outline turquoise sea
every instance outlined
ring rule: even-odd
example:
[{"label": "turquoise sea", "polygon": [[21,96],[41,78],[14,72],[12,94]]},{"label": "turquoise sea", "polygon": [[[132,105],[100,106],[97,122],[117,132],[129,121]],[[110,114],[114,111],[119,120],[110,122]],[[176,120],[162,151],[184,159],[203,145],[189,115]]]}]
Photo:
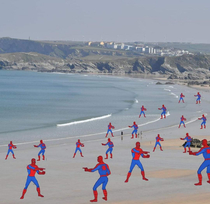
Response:
[{"label": "turquoise sea", "polygon": [[[104,137],[107,130],[108,123],[111,122],[115,126],[114,135],[119,137],[121,133],[128,134],[133,131],[127,125],[132,125],[135,120],[139,127],[139,131],[146,131],[176,125],[178,126],[181,115],[183,115],[187,118],[187,122],[193,121],[202,114],[209,112],[209,99],[204,97],[202,104],[206,104],[205,111],[201,105],[195,106],[195,99],[194,95],[197,91],[184,86],[174,85],[157,85],[155,80],[108,76],[70,74],[44,73],[21,71],[6,71],[0,70],[0,142],[2,145],[7,144],[11,139],[15,143],[21,143],[33,141],[58,139],[67,137],[76,140],[76,138],[83,138],[83,140],[88,140]],[[168,111],[168,117],[164,120],[159,120],[161,111],[157,109],[163,104],[166,106]],[[138,118],[142,104],[147,108],[146,117]],[[185,93],[185,103],[178,104],[178,99],[181,92]]]}]

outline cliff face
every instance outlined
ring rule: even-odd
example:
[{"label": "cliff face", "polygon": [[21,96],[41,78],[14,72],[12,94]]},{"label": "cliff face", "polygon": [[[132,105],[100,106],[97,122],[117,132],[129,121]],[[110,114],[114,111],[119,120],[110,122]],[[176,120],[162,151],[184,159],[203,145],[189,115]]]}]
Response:
[{"label": "cliff face", "polygon": [[178,57],[176,57],[141,56],[141,54],[137,52],[106,49],[98,47],[86,47],[82,42],[43,42],[5,38],[0,38],[0,64],[0,69],[28,70],[32,70],[50,72],[61,72],[84,73],[99,73],[122,74],[130,74],[134,75],[141,74],[159,75],[163,74],[172,79],[176,78],[185,79],[202,79],[210,77],[210,55],[185,55]]},{"label": "cliff face", "polygon": [[202,79],[210,77],[210,56],[206,55],[186,55],[179,57],[143,57],[132,59],[128,58],[108,61],[95,61],[76,59],[64,59],[52,57],[36,53],[14,53],[10,54],[0,54],[0,69],[27,70],[32,70],[50,72],[58,72],[81,73],[99,73],[122,74],[146,74],[159,75],[163,74],[168,75],[171,79],[175,78],[186,79]]}]

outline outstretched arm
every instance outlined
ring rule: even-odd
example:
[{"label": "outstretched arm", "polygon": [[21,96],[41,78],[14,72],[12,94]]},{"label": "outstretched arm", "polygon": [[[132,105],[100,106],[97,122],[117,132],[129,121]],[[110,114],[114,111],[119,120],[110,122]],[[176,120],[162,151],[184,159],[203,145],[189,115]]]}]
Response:
[{"label": "outstretched arm", "polygon": [[88,167],[83,167],[84,171],[92,172],[90,171],[93,169],[86,168]]},{"label": "outstretched arm", "polygon": [[99,165],[97,165],[93,168],[91,168],[83,167],[84,171],[93,172],[97,170],[99,170]]},{"label": "outstretched arm", "polygon": [[38,171],[44,171],[45,169],[46,168],[42,168],[36,167],[35,169]]},{"label": "outstretched arm", "polygon": [[196,152],[189,151],[189,155],[191,155],[198,156],[196,154],[198,153]]},{"label": "outstretched arm", "polygon": [[41,171],[41,172],[45,170],[45,168],[40,168],[37,166],[34,167],[30,165],[29,166],[28,164],[27,169],[37,170],[35,171]]},{"label": "outstretched arm", "polygon": [[142,151],[143,154],[149,154],[151,152],[147,151]]},{"label": "outstretched arm", "polygon": [[204,153],[204,148],[203,147],[197,152],[195,152],[189,151],[189,155],[192,155],[197,156],[203,153]]},{"label": "outstretched arm", "polygon": [[17,148],[16,145],[12,145],[12,146],[15,150]]},{"label": "outstretched arm", "polygon": [[143,158],[150,158],[150,155],[143,155]]}]

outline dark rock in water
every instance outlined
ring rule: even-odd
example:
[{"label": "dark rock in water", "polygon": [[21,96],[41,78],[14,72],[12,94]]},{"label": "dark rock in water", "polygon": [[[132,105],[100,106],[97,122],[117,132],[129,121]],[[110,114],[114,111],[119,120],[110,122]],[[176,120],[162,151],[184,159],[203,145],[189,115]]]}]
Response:
[{"label": "dark rock in water", "polygon": [[157,81],[156,85],[162,85],[162,83],[158,82]]},{"label": "dark rock in water", "polygon": [[210,84],[210,81],[205,81],[204,80],[203,85],[207,85]]},{"label": "dark rock in water", "polygon": [[175,83],[171,82],[166,82],[165,84],[169,85],[173,85]]},{"label": "dark rock in water", "polygon": [[167,78],[170,79],[179,79],[179,78],[176,74],[172,74]]},{"label": "dark rock in water", "polygon": [[[192,141],[190,147],[201,148],[202,146],[202,139],[201,141],[198,139],[193,139],[192,137]],[[210,147],[210,141],[209,141],[207,143]],[[185,147],[183,146],[188,142],[186,142],[181,146]]]},{"label": "dark rock in water", "polygon": [[199,85],[201,84],[197,81],[190,81],[189,80],[188,85]]}]

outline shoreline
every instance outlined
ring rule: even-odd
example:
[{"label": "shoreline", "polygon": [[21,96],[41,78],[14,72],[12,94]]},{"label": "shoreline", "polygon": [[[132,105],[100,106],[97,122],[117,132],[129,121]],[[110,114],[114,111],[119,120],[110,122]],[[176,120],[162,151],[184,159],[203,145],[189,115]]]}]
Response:
[{"label": "shoreline", "polygon": [[[190,82],[194,82],[198,81],[201,82],[208,81],[208,79],[204,80],[193,80],[185,79],[187,80],[179,79],[168,79],[167,77],[171,76],[162,74],[164,75],[159,74],[157,77],[157,75],[149,74],[122,74],[104,73],[89,73],[83,72],[85,73],[80,73],[68,72],[70,73],[62,72],[44,72],[33,70],[15,70],[11,69],[12,70],[10,70],[7,69],[2,71],[18,71],[31,72],[57,74],[74,74],[78,75],[103,76],[112,77],[116,77],[123,78],[121,77],[129,78],[142,79],[164,82],[168,82],[166,81],[179,85],[186,86],[190,88],[203,91],[208,92],[210,91],[210,85],[201,85],[203,84],[197,85],[189,85],[186,83]],[[167,84],[160,84],[163,85],[169,85]]]},{"label": "shoreline", "polygon": [[[190,123],[186,125],[186,129],[182,127],[179,130],[178,125],[174,126],[167,126],[166,121],[161,120],[158,124],[159,129],[151,129],[155,126],[149,126],[150,131],[143,131],[142,137],[136,139],[131,139],[131,131],[121,139],[120,133],[111,138],[114,144],[113,159],[104,160],[110,167],[111,173],[107,187],[108,195],[108,202],[114,204],[125,204],[129,203],[134,204],[140,203],[147,204],[154,204],[169,203],[174,204],[178,202],[183,203],[191,203],[202,200],[202,204],[209,202],[208,195],[208,185],[206,172],[202,171],[203,179],[203,185],[199,187],[193,186],[197,181],[197,177],[196,173],[198,168],[203,161],[202,156],[195,157],[183,152],[183,141],[179,139],[189,132],[193,138],[203,139],[204,138],[210,139],[208,128],[200,130],[196,123]],[[27,171],[26,167],[30,162],[31,158],[36,158],[40,149],[32,147],[40,140],[35,140],[24,145],[18,145],[14,152],[17,159],[15,161],[10,154],[7,160],[4,159],[7,151],[7,145],[1,146],[0,151],[1,173],[0,177],[2,184],[0,187],[1,195],[1,203],[6,204],[21,203],[28,203],[33,204],[40,202],[43,204],[67,204],[71,203],[76,204],[82,204],[89,203],[89,200],[93,199],[92,187],[99,177],[98,172],[92,173],[83,171],[82,167],[93,168],[97,163],[97,156],[101,155],[104,157],[108,146],[104,147],[100,144],[108,141],[105,135],[97,135],[91,140],[80,135],[71,139],[67,138],[56,138],[51,141],[43,139],[47,147],[46,152],[46,160],[37,162],[37,166],[46,168],[46,173],[44,176],[36,175],[38,181],[44,198],[39,198],[34,185],[30,184],[26,194],[24,200],[19,200],[27,177]],[[130,167],[132,157],[131,150],[138,140],[141,144],[141,148],[146,151],[150,151],[150,159],[141,158],[140,160],[145,170],[146,176],[150,181],[143,181],[141,177],[141,172],[137,166],[133,170],[131,177],[128,183],[124,182]],[[84,157],[80,157],[79,152],[74,159],[72,157],[75,150],[75,144],[79,136],[85,146],[82,150]],[[162,151],[157,147],[155,153],[153,150],[157,133],[165,139],[161,144],[164,150]],[[102,198],[103,194],[100,186],[98,189],[98,204],[104,203]],[[198,151],[198,148],[192,148],[192,151]],[[145,119],[141,119],[138,123],[142,123]],[[129,117],[125,120],[130,121]],[[139,132],[143,129],[139,128]]]}]

